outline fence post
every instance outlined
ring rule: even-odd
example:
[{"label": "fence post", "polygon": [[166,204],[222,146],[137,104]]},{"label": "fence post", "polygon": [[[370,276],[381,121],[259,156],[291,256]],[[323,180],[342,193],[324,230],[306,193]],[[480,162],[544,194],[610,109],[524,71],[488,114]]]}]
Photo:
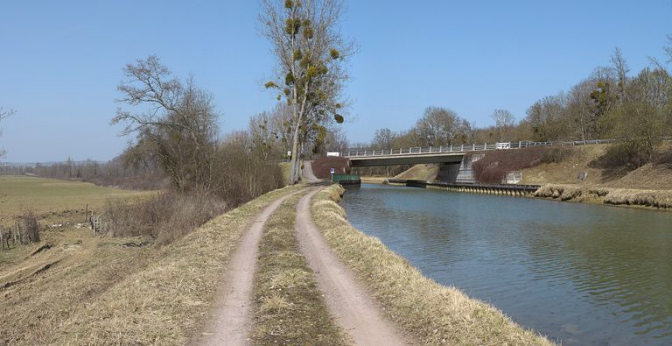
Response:
[{"label": "fence post", "polygon": [[476,143],[472,144],[472,151],[475,151],[476,145],[474,144]]},{"label": "fence post", "polygon": [[461,151],[464,152],[464,144],[462,144],[461,147]]}]

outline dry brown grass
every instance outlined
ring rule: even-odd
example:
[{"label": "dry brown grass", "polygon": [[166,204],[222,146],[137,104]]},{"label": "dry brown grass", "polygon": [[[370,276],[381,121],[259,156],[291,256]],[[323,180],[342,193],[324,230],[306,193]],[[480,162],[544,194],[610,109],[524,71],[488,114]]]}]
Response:
[{"label": "dry brown grass", "polygon": [[[3,331],[0,335],[0,344],[46,344],[53,343],[52,339],[63,335],[62,323],[84,308],[128,275],[144,268],[156,256],[155,252],[148,248],[134,248],[123,246],[126,242],[142,242],[137,239],[112,239],[93,236],[89,229],[78,229],[70,227],[42,232],[42,243],[19,247],[2,253],[5,262],[0,265],[0,293],[3,297],[0,321]],[[35,253],[41,247],[46,244],[52,247]]]},{"label": "dry brown grass", "polygon": [[[209,313],[215,297],[216,288],[227,268],[227,261],[238,240],[256,214],[273,200],[302,187],[286,187],[269,193],[212,220],[200,228],[170,245],[161,247],[139,246],[146,243],[140,238],[114,238],[93,236],[88,229],[62,229],[45,232],[43,242],[49,243],[55,246],[34,256],[29,255],[40,245],[22,247],[12,251],[22,252],[12,256],[0,269],[0,286],[13,280],[19,283],[0,289],[0,293],[5,297],[0,322],[4,332],[0,336],[0,343],[27,344],[146,344],[179,345],[187,343],[201,330],[202,323]],[[37,271],[50,263],[54,264],[41,272]]]},{"label": "dry brown grass", "polygon": [[250,337],[255,345],[273,345],[277,344],[296,345],[318,344],[323,345],[340,345],[347,344],[345,334],[335,323],[329,313],[312,271],[308,266],[306,259],[300,252],[295,230],[296,204],[305,193],[301,193],[286,200],[275,212],[267,222],[259,247],[259,254],[255,276],[254,293],[255,308],[254,317],[255,323]]},{"label": "dry brown grass", "polygon": [[548,184],[538,189],[535,193],[535,197],[559,199],[564,201],[568,201],[592,203],[617,205],[636,206],[657,208],[663,210],[672,210],[672,191],[665,190],[625,189],[614,188],[599,186],[587,186],[565,185]]},{"label": "dry brown grass", "polygon": [[[568,148],[572,152],[560,162],[541,163],[531,168],[523,169],[523,179],[519,184],[530,184],[534,185],[553,184],[575,184],[592,185],[599,184],[606,180],[617,178],[603,175],[603,170],[590,164],[606,153],[607,144],[593,145],[580,146]],[[587,179],[579,182],[578,177],[580,172],[588,173]]]},{"label": "dry brown grass", "polygon": [[107,231],[108,235],[119,237],[138,236],[149,236],[156,240],[158,244],[168,244],[180,238],[215,217],[225,212],[227,208],[225,201],[215,195],[195,192],[181,194],[173,192],[164,192],[155,196],[141,200],[111,200],[106,203],[103,216],[107,224]]},{"label": "dry brown grass", "polygon": [[382,184],[389,178],[385,177],[360,177],[362,183],[371,184]]},{"label": "dry brown grass", "polygon": [[497,309],[483,302],[470,298],[455,288],[443,286],[424,276],[404,259],[391,251],[376,238],[367,236],[349,224],[344,211],[337,203],[344,189],[337,184],[322,191],[313,198],[312,212],[317,225],[332,248],[350,268],[354,270],[384,308],[387,316],[406,332],[417,337],[423,344],[436,345],[442,344],[451,345],[553,345],[550,341],[530,330],[526,330],[513,322]]},{"label": "dry brown grass", "polygon": [[567,147],[531,147],[515,150],[496,150],[483,152],[484,157],[473,163],[472,168],[475,180],[479,183],[494,184],[498,184],[502,182],[508,172],[519,171],[530,168],[543,163],[561,163],[575,152]]},{"label": "dry brown grass", "polygon": [[614,188],[639,189],[668,190],[672,190],[672,168],[665,164],[653,165],[655,164],[647,164],[628,173],[618,180],[609,182],[603,185]]}]

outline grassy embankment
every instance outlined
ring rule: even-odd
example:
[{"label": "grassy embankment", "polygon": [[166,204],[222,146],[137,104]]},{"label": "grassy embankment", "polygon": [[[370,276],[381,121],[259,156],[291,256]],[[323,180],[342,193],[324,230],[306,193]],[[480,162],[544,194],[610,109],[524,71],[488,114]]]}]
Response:
[{"label": "grassy embankment", "polygon": [[[650,163],[636,169],[628,171],[625,167],[607,168],[600,167],[599,162],[606,153],[609,145],[591,145],[579,147],[569,148],[568,156],[559,162],[541,164],[531,168],[523,170],[523,183],[544,185],[535,193],[536,197],[586,203],[650,207],[670,210],[672,206],[672,168],[668,165]],[[587,179],[580,182],[577,178],[580,172],[588,173]]]},{"label": "grassy embankment", "polygon": [[[0,323],[4,331],[0,336],[0,343],[35,344],[185,344],[200,329],[202,321],[209,312],[218,285],[226,268],[227,261],[238,240],[257,212],[282,195],[295,191],[299,187],[286,187],[269,193],[214,219],[199,229],[170,245],[159,247],[149,245],[141,238],[111,238],[92,235],[88,228],[75,229],[72,224],[42,232],[43,241],[39,244],[20,246],[9,251],[0,251],[0,255],[13,254],[0,264],[0,292],[4,297]],[[45,194],[54,201],[59,201],[59,194],[71,198],[74,207],[80,202],[92,205],[99,200],[102,205],[105,198],[94,193],[89,200],[71,191],[62,191],[57,194],[53,191]],[[32,255],[32,251],[45,244],[52,247]],[[60,187],[64,184],[85,184],[73,182],[48,181]],[[84,189],[108,190],[87,184]],[[32,194],[37,204],[43,203]],[[50,207],[46,202],[47,210],[57,210]],[[122,193],[118,190],[109,189],[115,193]]]},{"label": "grassy embankment", "polygon": [[362,183],[380,184],[384,184],[389,179],[398,179],[415,180],[432,181],[436,180],[436,178],[439,172],[439,166],[432,164],[419,164],[413,166],[407,170],[391,178],[389,177],[372,177],[362,176],[361,179]]},{"label": "grassy embankment", "polygon": [[474,345],[553,345],[550,341],[532,331],[523,328],[513,322],[497,309],[483,302],[470,298],[457,289],[443,286],[426,277],[404,259],[391,251],[377,239],[366,235],[351,226],[346,219],[344,211],[337,203],[344,190],[338,185],[334,185],[318,193],[314,198],[312,206],[313,217],[318,227],[331,247],[346,264],[354,270],[384,308],[387,316],[406,332],[417,337],[423,344]]},{"label": "grassy embankment", "polygon": [[439,173],[439,166],[434,164],[419,164],[413,166],[407,170],[397,175],[392,179],[422,180],[425,181],[434,181]]},{"label": "grassy embankment", "polygon": [[320,290],[317,286],[314,274],[308,266],[306,259],[300,252],[295,230],[296,210],[297,201],[306,193],[301,193],[286,200],[275,212],[267,222],[260,244],[254,288],[254,325],[251,336],[253,343],[259,345],[291,344],[298,345],[312,344],[329,345],[339,345],[348,344],[345,334],[335,323],[328,311]]}]

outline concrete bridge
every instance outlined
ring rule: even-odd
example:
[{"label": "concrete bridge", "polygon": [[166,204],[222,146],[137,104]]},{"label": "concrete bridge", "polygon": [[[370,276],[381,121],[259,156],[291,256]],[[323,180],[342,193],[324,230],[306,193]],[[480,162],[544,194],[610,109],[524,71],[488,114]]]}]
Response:
[{"label": "concrete bridge", "polygon": [[471,173],[471,162],[480,159],[475,155],[465,159],[465,155],[469,153],[479,154],[485,151],[498,150],[510,150],[542,146],[568,146],[609,143],[614,140],[592,140],[588,141],[552,142],[533,142],[527,141],[481,144],[456,145],[424,148],[419,147],[377,150],[367,149],[353,149],[343,153],[343,157],[349,158],[353,167],[366,167],[400,165],[427,164],[440,164],[440,170],[438,180],[445,183],[466,182],[473,182],[473,177]]}]

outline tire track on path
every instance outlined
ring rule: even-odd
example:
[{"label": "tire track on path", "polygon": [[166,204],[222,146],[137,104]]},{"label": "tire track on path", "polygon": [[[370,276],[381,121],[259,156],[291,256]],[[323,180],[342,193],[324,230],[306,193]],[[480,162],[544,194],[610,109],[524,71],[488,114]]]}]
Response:
[{"label": "tire track on path", "polygon": [[357,345],[406,345],[404,337],[391,323],[385,319],[378,305],[359,282],[352,271],[346,267],[330,248],[313,222],[310,207],[312,197],[320,190],[316,190],[301,198],[297,206],[297,217],[295,226],[302,253],[306,258],[311,269],[315,272],[318,285],[324,295],[330,311],[344,330],[351,335]]},{"label": "tire track on path", "polygon": [[265,223],[277,208],[288,198],[294,195],[306,191],[303,189],[279,198],[268,206],[255,218],[250,227],[242,237],[238,246],[231,258],[223,285],[219,292],[221,296],[217,304],[209,326],[203,334],[204,336],[198,344],[203,345],[249,345],[248,337],[252,326],[252,292],[258,252],[258,245]]}]

